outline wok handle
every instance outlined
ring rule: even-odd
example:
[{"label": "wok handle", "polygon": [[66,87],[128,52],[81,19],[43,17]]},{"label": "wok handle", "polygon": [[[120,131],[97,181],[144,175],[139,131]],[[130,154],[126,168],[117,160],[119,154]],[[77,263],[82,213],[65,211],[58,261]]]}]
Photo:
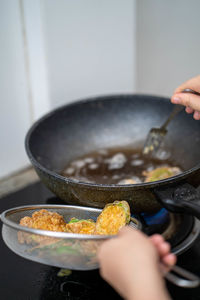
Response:
[{"label": "wok handle", "polygon": [[165,277],[167,280],[180,287],[190,288],[194,288],[199,286],[200,284],[200,278],[192,273],[178,266],[173,266],[170,272],[165,275]]},{"label": "wok handle", "polygon": [[161,204],[163,206],[168,210],[175,213],[183,213],[191,215],[196,217],[200,220],[200,196],[197,190],[191,185],[187,183],[186,183],[178,185],[163,188],[165,187],[155,188],[154,192],[157,197],[157,199]]}]

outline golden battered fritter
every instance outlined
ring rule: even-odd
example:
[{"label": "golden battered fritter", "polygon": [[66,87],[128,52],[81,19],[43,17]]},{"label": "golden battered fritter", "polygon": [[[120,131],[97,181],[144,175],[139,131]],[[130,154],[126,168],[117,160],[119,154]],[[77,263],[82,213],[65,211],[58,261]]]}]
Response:
[{"label": "golden battered fritter", "polygon": [[[32,228],[46,230],[65,232],[79,234],[91,234],[110,235],[117,234],[120,228],[124,226],[130,222],[130,209],[129,204],[125,201],[116,201],[113,203],[107,204],[101,213],[98,217],[96,223],[91,219],[84,220],[84,219],[79,220],[75,218],[72,218],[69,223],[66,223],[63,217],[57,213],[50,212],[45,209],[42,209],[33,213],[31,217],[26,216],[20,220],[20,225],[25,226]],[[23,242],[23,239],[26,240],[26,232],[24,235],[20,234],[20,241]],[[31,241],[34,240],[36,239],[31,237]]]},{"label": "golden battered fritter", "polygon": [[130,222],[130,209],[128,203],[125,201],[115,201],[114,203],[106,205],[102,212],[97,219],[96,224],[95,234],[112,235],[117,234],[120,229],[121,228]]},{"label": "golden battered fritter", "polygon": [[135,184],[139,183],[135,180],[130,178],[131,179],[124,179],[117,183],[120,184],[126,185],[127,183],[127,185],[130,184]]},{"label": "golden battered fritter", "polygon": [[73,218],[72,218],[70,222],[67,225],[66,223],[66,228],[67,232],[73,233],[84,234],[94,234],[95,228],[95,222],[92,220],[91,219],[87,220],[80,220]]},{"label": "golden battered fritter", "polygon": [[20,225],[25,226],[32,228],[46,230],[54,231],[65,232],[66,230],[66,222],[65,222],[63,217],[57,213],[48,211],[45,209],[41,209],[41,210],[34,212],[31,217],[26,216],[20,220]]},{"label": "golden battered fritter", "polygon": [[151,182],[160,180],[168,178],[176,175],[182,172],[181,171],[178,167],[160,167],[153,170],[148,172],[149,171],[145,171],[144,170],[143,175],[146,176],[145,182]]}]

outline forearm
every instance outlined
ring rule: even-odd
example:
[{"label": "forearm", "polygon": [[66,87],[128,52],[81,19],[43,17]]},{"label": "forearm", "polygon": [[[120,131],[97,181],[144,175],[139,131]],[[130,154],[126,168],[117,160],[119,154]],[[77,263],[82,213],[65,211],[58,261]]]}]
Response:
[{"label": "forearm", "polygon": [[147,270],[144,275],[143,271],[137,273],[137,276],[132,277],[129,283],[129,287],[130,287],[127,293],[127,300],[169,300],[171,299],[169,294],[166,288],[164,279],[161,276],[159,271],[152,268]]}]

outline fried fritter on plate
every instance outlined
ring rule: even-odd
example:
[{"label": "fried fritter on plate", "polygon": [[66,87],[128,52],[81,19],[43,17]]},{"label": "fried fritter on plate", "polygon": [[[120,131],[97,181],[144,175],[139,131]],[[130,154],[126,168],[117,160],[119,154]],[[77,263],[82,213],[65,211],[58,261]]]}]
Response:
[{"label": "fried fritter on plate", "polygon": [[146,175],[145,182],[151,182],[160,180],[168,178],[176,175],[180,173],[182,173],[181,172],[180,168],[176,167],[159,167],[153,170],[148,172],[149,171],[144,171],[143,174],[145,177]]},{"label": "fried fritter on plate", "polygon": [[87,234],[94,234],[95,228],[95,223],[92,219],[84,220],[79,220],[75,218],[72,218],[68,224],[66,224],[66,231],[70,233]]},{"label": "fried fritter on plate", "polygon": [[110,204],[107,204],[101,213],[98,217],[96,223],[95,234],[108,235],[113,235],[117,234],[120,229],[121,228],[130,222],[130,208],[127,202],[125,201],[116,201]]}]

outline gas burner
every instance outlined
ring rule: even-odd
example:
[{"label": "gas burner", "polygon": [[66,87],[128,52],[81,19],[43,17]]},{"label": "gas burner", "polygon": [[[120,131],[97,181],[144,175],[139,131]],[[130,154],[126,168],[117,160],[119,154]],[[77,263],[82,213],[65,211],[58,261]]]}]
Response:
[{"label": "gas burner", "polygon": [[[51,267],[21,258],[8,249],[0,236],[0,253],[4,259],[1,261],[0,276],[1,280],[0,293],[2,299],[9,299],[32,300],[38,300],[61,299],[59,300],[73,299],[89,300],[98,299],[112,299],[119,300],[123,299],[99,276],[98,270],[90,271],[77,271],[67,272],[62,276],[58,276],[59,268]],[[177,254],[181,254],[178,260],[178,265],[199,275],[200,265],[200,236],[198,237],[200,230],[200,222],[194,218],[189,216],[179,214],[175,215],[163,210],[162,221],[166,218],[165,214],[167,213],[169,221],[166,222],[165,227],[162,233],[165,237],[172,245],[172,251]],[[41,182],[28,186],[24,189],[8,195],[0,200],[0,212],[13,207],[33,204],[67,204],[56,197],[48,190],[44,186]],[[181,289],[168,283],[167,286],[173,300],[189,300],[187,299],[199,300],[200,288],[194,289]],[[140,216],[144,219],[146,217],[145,230],[150,227],[157,231],[160,226],[154,217],[153,218],[153,224],[149,225],[152,216]],[[160,211],[156,217],[160,217]],[[174,228],[176,228],[175,233],[174,235]]]},{"label": "gas burner", "polygon": [[[199,220],[196,218],[189,216],[186,217],[190,217],[191,220],[192,218],[192,225],[188,231],[188,228],[184,225],[186,225],[186,221],[181,227],[181,231],[180,231],[175,235],[170,237],[169,242],[171,243],[172,247],[172,252],[178,255],[183,253],[191,247],[198,237],[200,232],[200,220]],[[174,226],[172,223],[176,224],[175,218],[176,217],[172,215],[171,217],[172,219],[171,224],[168,229],[162,234],[167,241],[170,234],[171,226],[175,227]],[[183,236],[182,232],[185,232],[184,236]]]},{"label": "gas burner", "polygon": [[141,217],[142,216],[144,220],[146,225],[150,225],[148,226],[159,224],[157,225],[163,224],[169,222],[169,215],[170,215],[168,211],[164,208],[161,209],[157,212],[154,214],[141,213]]},{"label": "gas burner", "polygon": [[72,299],[76,297],[77,297],[80,299],[84,297],[85,297],[91,293],[91,288],[87,285],[83,283],[76,281],[65,281],[61,283],[60,288],[60,292],[68,298],[65,299]]},{"label": "gas burner", "polygon": [[153,214],[142,213],[138,215],[133,216],[139,219],[143,226],[143,232],[147,234],[147,235],[151,235],[157,233],[161,234],[167,241],[171,244],[172,252],[176,254],[180,254],[187,250],[194,242],[197,238],[200,232],[200,221],[192,216],[181,214],[173,214],[168,211],[164,208]]}]

